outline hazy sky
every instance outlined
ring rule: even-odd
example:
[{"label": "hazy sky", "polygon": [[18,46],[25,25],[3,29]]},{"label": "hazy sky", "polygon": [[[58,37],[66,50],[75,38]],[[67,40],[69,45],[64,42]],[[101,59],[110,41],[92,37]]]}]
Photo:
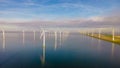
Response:
[{"label": "hazy sky", "polygon": [[101,25],[99,24],[106,25],[116,25],[120,24],[120,8],[119,10],[120,4],[120,0],[0,0],[0,23],[2,24],[6,23],[11,24],[9,23],[14,24],[15,22],[15,24],[24,26],[26,23],[32,25],[37,26],[42,24],[43,25],[59,25],[64,26],[69,25],[69,26],[73,25],[77,26],[81,25],[85,26],[94,25]]}]

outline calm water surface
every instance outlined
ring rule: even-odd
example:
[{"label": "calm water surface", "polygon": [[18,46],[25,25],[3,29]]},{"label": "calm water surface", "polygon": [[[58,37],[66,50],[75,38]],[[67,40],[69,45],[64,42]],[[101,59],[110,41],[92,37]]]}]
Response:
[{"label": "calm water surface", "polygon": [[0,33],[0,68],[120,68],[120,45],[119,45],[101,40],[86,36],[79,34],[81,33],[64,32],[58,33],[60,32],[46,32],[41,38],[39,32],[35,34],[32,32],[26,32],[23,34],[22,32],[19,32],[15,33],[5,33],[4,39],[2,33]]}]

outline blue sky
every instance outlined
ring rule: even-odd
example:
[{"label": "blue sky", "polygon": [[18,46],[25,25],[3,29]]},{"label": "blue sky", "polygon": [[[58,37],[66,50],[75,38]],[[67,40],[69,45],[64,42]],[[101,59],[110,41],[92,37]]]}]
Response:
[{"label": "blue sky", "polygon": [[[120,0],[0,0],[0,21],[5,21],[18,22],[18,21],[20,22],[40,20],[40,21],[42,20],[46,21],[51,20],[49,21],[54,21],[58,20],[56,21],[62,20],[64,21],[69,20],[69,22],[72,18],[72,20],[76,20],[80,19],[78,20],[84,19],[85,21],[89,19],[91,19],[97,21],[94,19],[100,20],[102,16],[103,18],[104,16],[106,17],[110,15],[106,15],[111,13],[111,15],[114,14],[113,12],[119,11],[120,1]],[[118,13],[119,15],[119,12]]]}]

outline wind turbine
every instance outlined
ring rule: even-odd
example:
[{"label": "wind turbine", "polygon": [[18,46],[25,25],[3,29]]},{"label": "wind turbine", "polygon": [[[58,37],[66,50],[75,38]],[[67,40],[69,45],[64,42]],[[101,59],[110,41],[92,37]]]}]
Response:
[{"label": "wind turbine", "polygon": [[3,38],[2,36],[3,42],[3,49],[5,49],[5,31],[3,29],[2,32]]},{"label": "wind turbine", "polygon": [[116,29],[112,28],[112,39],[114,42],[115,38],[115,30]]},{"label": "wind turbine", "polygon": [[24,30],[22,31],[23,35],[23,46],[25,42],[25,31]]},{"label": "wind turbine", "polygon": [[33,30],[34,36],[34,41],[35,39],[35,32],[36,34],[35,30]]},{"label": "wind turbine", "polygon": [[5,33],[4,26],[0,26],[0,28],[2,31],[2,40],[3,42],[2,41],[3,45],[3,49],[5,49]]},{"label": "wind turbine", "polygon": [[62,32],[60,30],[59,34],[60,32],[60,44],[61,46],[62,35],[61,34]]},{"label": "wind turbine", "polygon": [[101,38],[101,27],[99,30],[99,38]]},{"label": "wind turbine", "polygon": [[43,51],[41,61],[44,66],[45,62],[45,54],[46,46],[45,42],[46,44],[45,39],[45,33],[44,29],[42,33],[44,34],[41,36],[43,40],[43,46],[42,44]]}]

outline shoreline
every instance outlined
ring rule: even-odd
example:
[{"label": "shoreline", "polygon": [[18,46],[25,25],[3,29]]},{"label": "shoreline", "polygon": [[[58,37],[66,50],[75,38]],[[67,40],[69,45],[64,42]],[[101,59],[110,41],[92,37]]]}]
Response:
[{"label": "shoreline", "polygon": [[90,35],[86,35],[92,37],[99,39],[110,42],[120,45],[120,36],[115,36],[114,39],[116,40],[112,40],[112,36],[110,35],[103,35],[102,33],[100,38],[99,38],[99,34],[94,34],[93,37],[90,33]]}]

